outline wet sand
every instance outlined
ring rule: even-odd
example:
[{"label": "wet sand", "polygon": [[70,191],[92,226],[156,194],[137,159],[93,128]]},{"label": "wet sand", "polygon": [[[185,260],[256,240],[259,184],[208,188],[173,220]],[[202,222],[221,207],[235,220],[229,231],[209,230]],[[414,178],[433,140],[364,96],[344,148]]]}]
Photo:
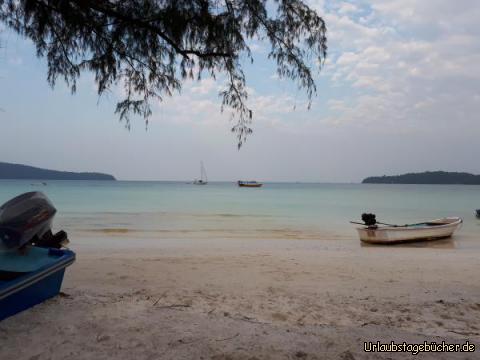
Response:
[{"label": "wet sand", "polygon": [[434,246],[412,247],[361,247],[356,239],[304,239],[196,238],[155,239],[150,237],[136,237],[136,233],[107,231],[102,234],[72,233],[73,249],[77,251],[77,262],[67,270],[62,295],[0,323],[0,359],[116,359],[384,359],[412,359],[411,353],[364,353],[364,341],[423,343],[432,341],[463,344],[467,340],[477,346],[475,353],[423,353],[417,357],[424,359],[480,359],[480,252],[476,249],[457,247],[454,242],[444,242]]}]

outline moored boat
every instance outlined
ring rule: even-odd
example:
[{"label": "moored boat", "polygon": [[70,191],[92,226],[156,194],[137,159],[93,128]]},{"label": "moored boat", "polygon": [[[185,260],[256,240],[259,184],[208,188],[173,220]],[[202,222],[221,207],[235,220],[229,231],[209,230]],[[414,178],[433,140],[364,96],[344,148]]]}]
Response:
[{"label": "moored boat", "polygon": [[239,180],[238,182],[238,186],[241,187],[256,187],[254,188],[262,187],[263,185],[263,184],[256,181],[243,181]]},{"label": "moored boat", "polygon": [[208,184],[208,181],[206,171],[202,161],[201,163],[200,166],[200,179],[195,179],[193,182],[193,184],[198,185],[204,185]]},{"label": "moored boat", "polygon": [[480,218],[480,209],[477,209],[475,212],[476,217],[479,218]]},{"label": "moored boat", "polygon": [[[376,244],[390,244],[410,242],[425,241],[450,238],[463,222],[462,218],[456,217],[447,217],[414,224],[398,225],[387,224],[376,222],[374,214],[365,214],[361,216],[364,221],[363,226],[356,228],[361,241]],[[366,222],[364,215],[373,215],[373,220],[367,218]]]}]

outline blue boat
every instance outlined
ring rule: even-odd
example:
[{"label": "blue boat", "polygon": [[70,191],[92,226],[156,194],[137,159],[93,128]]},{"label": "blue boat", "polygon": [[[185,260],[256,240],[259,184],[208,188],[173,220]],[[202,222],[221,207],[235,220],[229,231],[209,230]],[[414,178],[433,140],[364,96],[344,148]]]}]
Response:
[{"label": "blue boat", "polygon": [[69,250],[31,246],[24,249],[25,253],[20,253],[16,251],[0,252],[0,321],[17,313],[29,308],[57,295],[60,291],[61,286],[63,279],[65,268],[73,263],[75,259],[75,254]]},{"label": "blue boat", "polygon": [[28,192],[17,197],[0,206],[0,321],[6,318],[42,302],[58,294],[62,284],[65,268],[75,262],[75,255],[72,251],[62,248],[68,241],[67,234],[63,231],[53,234],[51,230],[52,221],[56,210],[45,195],[39,192]]}]

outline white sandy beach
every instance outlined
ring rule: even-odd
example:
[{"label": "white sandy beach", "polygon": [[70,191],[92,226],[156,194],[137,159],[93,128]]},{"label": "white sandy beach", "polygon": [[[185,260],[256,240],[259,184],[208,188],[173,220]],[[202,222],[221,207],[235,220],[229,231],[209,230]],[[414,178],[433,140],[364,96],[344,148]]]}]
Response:
[{"label": "white sandy beach", "polygon": [[[129,234],[103,235],[72,234],[78,261],[67,271],[62,295],[0,323],[0,359],[116,359],[398,359],[413,358],[409,353],[364,353],[364,341],[421,343],[430,342],[464,343],[467,339],[480,346],[480,258],[478,250],[460,249],[448,245],[440,247],[360,247],[356,242],[335,240],[170,239],[136,239]],[[424,359],[480,359],[479,349],[474,353],[423,353],[417,357]]]}]

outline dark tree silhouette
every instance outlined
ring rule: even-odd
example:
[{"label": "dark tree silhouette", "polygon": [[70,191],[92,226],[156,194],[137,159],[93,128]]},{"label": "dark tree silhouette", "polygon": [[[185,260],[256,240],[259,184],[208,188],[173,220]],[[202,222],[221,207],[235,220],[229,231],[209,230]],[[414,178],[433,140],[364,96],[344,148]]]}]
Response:
[{"label": "dark tree silhouette", "polygon": [[475,185],[480,185],[480,175],[474,175],[469,173],[461,172],[428,171],[427,172],[417,173],[409,173],[401,175],[387,176],[386,175],[366,178],[361,183],[386,184],[452,184]]},{"label": "dark tree silhouette", "polygon": [[74,93],[76,89],[76,81],[84,70],[94,72],[99,96],[113,85],[120,84],[125,87],[126,97],[117,104],[116,111],[130,128],[129,114],[143,115],[147,122],[151,112],[149,100],[180,92],[183,81],[188,78],[201,79],[203,72],[214,78],[220,74],[225,74],[226,82],[224,89],[219,94],[222,100],[222,111],[226,107],[232,107],[236,122],[232,130],[236,133],[240,147],[251,130],[252,112],[246,104],[248,96],[245,77],[241,64],[242,60],[254,61],[248,43],[252,39],[266,40],[270,43],[269,58],[276,62],[278,75],[296,81],[301,89],[305,89],[310,103],[317,89],[311,72],[314,67],[320,68],[326,56],[326,26],[322,18],[300,0],[60,0],[0,0],[0,20],[10,28],[35,42],[38,57],[46,57],[48,66],[48,81],[53,87],[58,77],[63,78]]}]

